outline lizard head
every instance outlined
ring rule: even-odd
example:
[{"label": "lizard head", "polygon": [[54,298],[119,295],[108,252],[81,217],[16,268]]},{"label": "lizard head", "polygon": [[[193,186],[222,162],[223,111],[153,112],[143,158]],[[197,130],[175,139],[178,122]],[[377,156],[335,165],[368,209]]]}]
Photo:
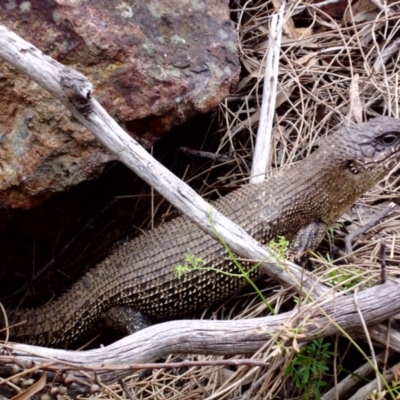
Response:
[{"label": "lizard head", "polygon": [[331,141],[331,145],[339,149],[343,162],[344,173],[349,174],[354,176],[354,180],[367,185],[369,181],[376,183],[392,170],[400,160],[400,119],[388,117],[377,117],[365,123],[359,124],[345,129],[337,143]]},{"label": "lizard head", "polygon": [[[304,173],[308,185],[314,185],[317,195],[311,201],[317,210],[317,217],[330,224],[334,221],[352,204],[362,195],[386,176],[400,161],[400,119],[387,117],[379,117],[357,125],[342,128],[314,153],[314,157],[309,157],[310,163],[305,159],[306,174]],[[323,201],[319,198],[323,196]]]}]

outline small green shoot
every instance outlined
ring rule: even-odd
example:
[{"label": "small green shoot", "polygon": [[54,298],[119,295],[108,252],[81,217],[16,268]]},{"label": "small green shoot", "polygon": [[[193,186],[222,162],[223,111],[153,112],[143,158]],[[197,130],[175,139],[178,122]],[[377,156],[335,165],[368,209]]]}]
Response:
[{"label": "small green shoot", "polygon": [[395,399],[400,399],[400,382],[399,371],[397,370],[394,371],[394,376],[392,380],[389,388],[388,391],[391,396],[397,398]]},{"label": "small green shoot", "polygon": [[201,267],[207,262],[203,259],[195,256],[196,255],[191,254],[187,254],[184,260],[184,264],[181,264],[175,267],[175,273],[177,274],[178,280],[182,278],[183,274],[201,269]]},{"label": "small green shoot", "polygon": [[364,271],[355,267],[351,267],[345,270],[341,269],[335,269],[328,273],[329,278],[329,282],[334,286],[341,286],[343,290],[352,288],[358,284],[364,281]]},{"label": "small green shoot", "polygon": [[278,236],[277,239],[274,239],[269,242],[268,246],[276,252],[276,260],[277,264],[281,266],[285,264],[286,259],[286,255],[288,251],[290,243],[284,236]]}]

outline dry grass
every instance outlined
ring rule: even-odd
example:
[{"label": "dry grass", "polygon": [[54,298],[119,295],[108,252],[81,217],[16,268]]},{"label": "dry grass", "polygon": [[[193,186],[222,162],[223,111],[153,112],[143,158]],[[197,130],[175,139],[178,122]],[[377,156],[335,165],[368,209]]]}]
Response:
[{"label": "dry grass", "polygon": [[[400,19],[389,10],[397,11],[397,6],[393,5],[385,11],[359,2],[346,12],[347,24],[333,19],[317,6],[296,1],[286,7],[287,22],[282,39],[276,115],[274,123],[271,164],[271,170],[300,160],[308,155],[319,140],[340,126],[352,123],[356,105],[350,101],[352,85],[358,78],[363,120],[380,115],[400,116],[399,61]],[[202,192],[205,197],[220,187],[235,186],[247,182],[259,119],[264,75],[263,62],[268,47],[269,19],[279,1],[237,1],[232,3],[232,14],[236,21],[240,58],[243,65],[242,78],[236,91],[219,106],[209,133],[220,141],[216,154],[229,156],[232,161],[225,164],[225,173],[214,181],[212,187],[204,185]],[[303,398],[304,391],[296,389],[293,378],[284,374],[295,354],[292,344],[275,338],[251,357],[271,363],[269,368],[239,366],[233,369],[219,366],[195,367],[176,373],[166,370],[154,370],[148,378],[140,379],[135,375],[125,380],[123,387],[119,383],[108,387],[94,397],[105,399],[242,399],[286,399]],[[381,238],[386,242],[385,251],[388,277],[397,277],[400,258],[400,223],[397,218],[399,207],[370,232],[359,237],[354,245],[355,254],[348,260],[336,254],[334,263],[326,257],[336,246],[343,250],[343,239],[346,231],[352,231],[386,207],[389,201],[399,199],[400,194],[397,189],[399,177],[393,173],[361,199],[342,219],[349,226],[337,225],[313,259],[316,275],[346,289],[370,285],[379,281],[381,269],[378,258]],[[254,294],[245,293],[225,304],[204,313],[209,318],[251,318],[268,314],[267,308]],[[293,306],[294,293],[267,279],[259,285],[265,288],[264,294],[277,311]],[[347,349],[348,344],[332,337],[330,350],[335,351],[331,373],[339,371],[348,351],[363,364],[362,354]],[[187,180],[202,179],[207,183],[215,165],[205,170],[190,173]],[[187,360],[218,360],[218,357],[184,355]],[[326,377],[327,390],[335,385],[335,378]],[[251,356],[238,354],[237,358]],[[367,14],[366,6],[372,8]]]}]

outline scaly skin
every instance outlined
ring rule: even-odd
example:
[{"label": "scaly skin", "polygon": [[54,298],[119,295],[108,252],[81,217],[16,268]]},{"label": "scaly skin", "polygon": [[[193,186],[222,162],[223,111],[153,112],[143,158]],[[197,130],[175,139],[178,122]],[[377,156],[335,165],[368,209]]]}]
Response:
[{"label": "scaly skin", "polygon": [[[186,254],[193,254],[206,260],[208,266],[231,272],[238,272],[221,244],[199,228],[186,217],[180,217],[136,238],[120,247],[72,286],[69,291],[50,303],[38,309],[26,309],[9,312],[10,323],[26,322],[10,330],[10,339],[41,345],[59,345],[72,342],[81,335],[96,329],[107,313],[116,318],[122,309],[114,306],[131,306],[150,317],[165,319],[184,315],[222,300],[236,293],[246,285],[245,280],[213,272],[200,271],[186,274],[179,280],[174,270],[176,266],[184,263]],[[400,160],[400,119],[380,117],[365,123],[342,129],[328,139],[317,151],[297,165],[280,171],[261,184],[245,186],[214,203],[216,208],[242,227],[257,240],[264,243],[279,235],[283,235],[292,241],[291,249],[296,252],[316,247],[326,231],[355,200],[382,179]],[[254,271],[253,279],[258,277],[259,271]],[[0,327],[5,326],[0,316]]]}]

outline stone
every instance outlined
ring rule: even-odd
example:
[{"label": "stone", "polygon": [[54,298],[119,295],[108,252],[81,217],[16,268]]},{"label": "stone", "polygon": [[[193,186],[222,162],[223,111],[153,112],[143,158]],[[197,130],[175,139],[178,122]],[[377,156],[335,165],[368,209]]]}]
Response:
[{"label": "stone", "polygon": [[[89,78],[95,87],[94,96],[119,123],[125,130],[146,147],[150,146],[166,132],[198,113],[204,113],[216,107],[237,82],[240,69],[236,48],[234,27],[229,18],[228,0],[46,0],[27,1],[5,0],[0,3],[0,22],[53,58],[70,67],[78,70]],[[0,116],[0,208],[29,208],[42,202],[53,193],[62,191],[83,181],[97,177],[105,164],[115,158],[97,142],[91,133],[82,127],[59,102],[29,79],[4,62],[0,62],[0,85],[2,109]]]}]

